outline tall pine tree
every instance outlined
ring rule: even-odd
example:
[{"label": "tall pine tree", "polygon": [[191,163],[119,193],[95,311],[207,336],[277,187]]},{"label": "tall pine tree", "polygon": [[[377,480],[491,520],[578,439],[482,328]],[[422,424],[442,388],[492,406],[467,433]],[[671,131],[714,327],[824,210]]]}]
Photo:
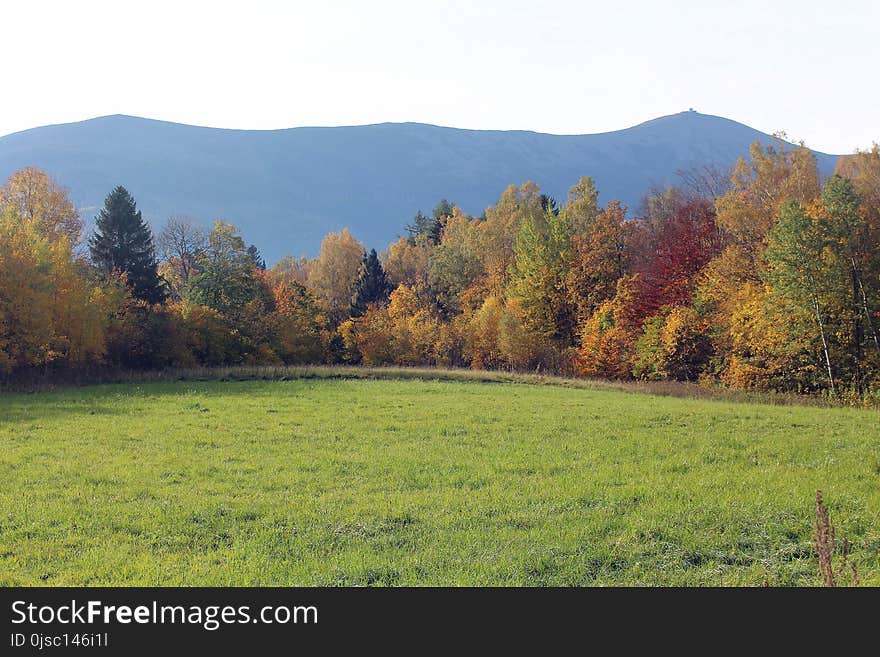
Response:
[{"label": "tall pine tree", "polygon": [[369,304],[374,303],[380,303],[386,301],[391,291],[386,275],[375,249],[371,249],[369,253],[364,255],[363,262],[353,298],[351,308],[351,317],[359,317],[365,313]]},{"label": "tall pine tree", "polygon": [[135,200],[124,187],[118,186],[106,197],[104,206],[96,218],[96,229],[89,241],[92,260],[99,270],[105,273],[119,272],[124,274],[134,297],[150,303],[162,303],[165,298],[165,291],[157,272],[157,264],[152,234],[136,205]]}]

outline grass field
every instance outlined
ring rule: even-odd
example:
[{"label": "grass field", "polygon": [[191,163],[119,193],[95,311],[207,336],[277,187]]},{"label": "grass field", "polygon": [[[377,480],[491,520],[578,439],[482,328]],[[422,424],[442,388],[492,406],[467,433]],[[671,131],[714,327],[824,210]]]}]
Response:
[{"label": "grass field", "polygon": [[187,382],[97,386],[0,397],[0,585],[761,585],[812,585],[820,583],[810,545],[816,488],[822,488],[839,537],[849,537],[862,583],[880,585],[880,415],[877,411],[761,405],[663,397],[610,390],[464,381],[312,379],[268,382]]}]

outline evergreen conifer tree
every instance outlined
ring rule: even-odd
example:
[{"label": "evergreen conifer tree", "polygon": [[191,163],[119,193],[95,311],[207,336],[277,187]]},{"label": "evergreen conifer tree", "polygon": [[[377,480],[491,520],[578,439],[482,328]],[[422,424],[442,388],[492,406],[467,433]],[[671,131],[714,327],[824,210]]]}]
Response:
[{"label": "evergreen conifer tree", "polygon": [[358,317],[364,314],[369,303],[380,303],[386,301],[390,292],[390,285],[375,248],[368,253],[364,255],[361,271],[356,285],[351,308],[351,317]]},{"label": "evergreen conifer tree", "polygon": [[162,303],[166,295],[160,278],[157,273],[157,264],[152,233],[142,217],[131,194],[123,186],[118,186],[106,197],[104,205],[96,219],[96,229],[89,242],[92,261],[101,272],[108,274],[115,271],[123,273],[134,297],[150,303]]},{"label": "evergreen conifer tree", "polygon": [[258,249],[255,245],[250,245],[247,249],[247,253],[253,264],[255,268],[261,271],[265,271],[267,269],[266,262],[262,257]]}]

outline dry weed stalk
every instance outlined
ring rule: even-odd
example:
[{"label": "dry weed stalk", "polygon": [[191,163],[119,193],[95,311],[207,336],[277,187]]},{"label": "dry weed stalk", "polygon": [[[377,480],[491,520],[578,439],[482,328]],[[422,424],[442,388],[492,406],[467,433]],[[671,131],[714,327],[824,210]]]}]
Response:
[{"label": "dry weed stalk", "polygon": [[[813,535],[813,545],[819,560],[819,570],[825,587],[836,587],[846,570],[850,546],[849,540],[844,538],[841,550],[841,563],[835,572],[833,562],[833,554],[835,546],[835,530],[829,519],[828,510],[823,501],[821,490],[817,490],[816,497],[816,518]],[[850,562],[851,580],[851,586],[858,586],[859,582],[856,565]]]}]

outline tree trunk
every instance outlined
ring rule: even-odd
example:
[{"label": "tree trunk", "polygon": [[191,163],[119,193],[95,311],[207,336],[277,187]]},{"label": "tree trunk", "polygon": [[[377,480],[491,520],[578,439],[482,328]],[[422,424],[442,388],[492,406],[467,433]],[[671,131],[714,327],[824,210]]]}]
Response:
[{"label": "tree trunk", "polygon": [[853,258],[851,259],[852,265],[851,270],[852,296],[853,328],[853,355],[855,363],[856,377],[856,384],[859,395],[863,394],[862,367],[862,350],[863,330],[862,321],[860,317],[861,313],[859,294],[859,285],[860,277]]},{"label": "tree trunk", "polygon": [[861,277],[859,275],[858,283],[861,300],[861,309],[865,316],[866,321],[877,352],[880,353],[880,339],[876,328],[868,306],[866,293],[862,283]]},{"label": "tree trunk", "polygon": [[817,323],[819,328],[822,342],[824,355],[832,394],[836,394],[834,377],[829,355],[829,351],[824,329],[824,324],[822,320],[818,299],[814,292],[812,297]]}]

